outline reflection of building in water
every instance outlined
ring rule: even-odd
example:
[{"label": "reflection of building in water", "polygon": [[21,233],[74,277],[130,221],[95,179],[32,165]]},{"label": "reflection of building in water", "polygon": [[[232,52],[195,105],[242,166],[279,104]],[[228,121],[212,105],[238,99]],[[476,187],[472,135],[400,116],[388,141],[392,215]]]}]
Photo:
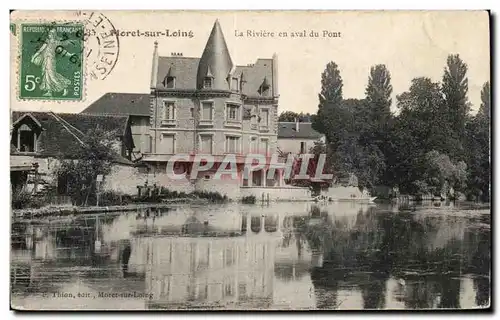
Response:
[{"label": "reflection of building in water", "polygon": [[[140,237],[132,239],[132,253],[129,264],[129,271],[145,274],[146,292],[153,294],[153,299],[148,302],[151,308],[177,308],[189,306],[199,306],[245,308],[254,308],[269,307],[272,301],[273,293],[274,262],[277,232],[268,232],[272,229],[277,229],[275,223],[271,223],[271,218],[259,217],[261,229],[256,232],[249,230],[244,236],[234,237]],[[252,217],[248,216],[243,218],[248,225],[252,225]],[[266,229],[266,219],[268,223]]]}]

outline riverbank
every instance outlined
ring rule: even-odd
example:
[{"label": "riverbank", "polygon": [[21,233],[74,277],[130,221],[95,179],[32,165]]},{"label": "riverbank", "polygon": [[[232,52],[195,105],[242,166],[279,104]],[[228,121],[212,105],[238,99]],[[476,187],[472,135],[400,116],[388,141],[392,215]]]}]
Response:
[{"label": "riverbank", "polygon": [[142,203],[122,205],[106,206],[80,207],[82,206],[50,206],[39,208],[34,208],[18,209],[12,210],[12,215],[14,219],[27,219],[48,217],[49,216],[54,217],[78,214],[94,214],[101,213],[124,212],[136,211],[150,209],[157,209],[168,208],[174,204],[183,203],[191,203],[190,199],[174,199],[160,203]]}]

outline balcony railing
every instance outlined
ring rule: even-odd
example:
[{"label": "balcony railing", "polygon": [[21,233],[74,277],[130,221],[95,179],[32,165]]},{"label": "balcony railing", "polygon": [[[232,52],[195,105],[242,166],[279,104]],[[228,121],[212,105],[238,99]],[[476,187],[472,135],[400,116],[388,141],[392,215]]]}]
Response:
[{"label": "balcony railing", "polygon": [[177,120],[175,119],[162,119],[161,122],[161,126],[176,126],[177,124]]},{"label": "balcony railing", "polygon": [[265,132],[269,131],[269,125],[260,125],[259,127],[259,131],[263,131]]},{"label": "balcony railing", "polygon": [[242,124],[242,122],[238,120],[227,120],[224,122],[224,126],[228,127],[232,127],[241,128]]},{"label": "balcony railing", "polygon": [[202,119],[200,120],[198,125],[201,126],[213,126],[213,120],[210,120]]}]

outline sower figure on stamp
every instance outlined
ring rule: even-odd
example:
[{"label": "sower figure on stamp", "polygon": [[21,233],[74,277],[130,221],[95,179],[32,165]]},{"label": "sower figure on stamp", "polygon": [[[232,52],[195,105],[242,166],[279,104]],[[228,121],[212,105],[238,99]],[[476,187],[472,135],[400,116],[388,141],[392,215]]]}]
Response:
[{"label": "sower figure on stamp", "polygon": [[46,96],[51,97],[53,92],[59,92],[63,91],[63,96],[67,96],[67,88],[72,82],[56,71],[56,51],[59,46],[65,45],[71,41],[69,40],[65,40],[57,39],[56,29],[51,29],[45,42],[41,48],[33,55],[31,62],[38,66],[41,66],[42,75],[40,89],[48,91],[43,95]]}]

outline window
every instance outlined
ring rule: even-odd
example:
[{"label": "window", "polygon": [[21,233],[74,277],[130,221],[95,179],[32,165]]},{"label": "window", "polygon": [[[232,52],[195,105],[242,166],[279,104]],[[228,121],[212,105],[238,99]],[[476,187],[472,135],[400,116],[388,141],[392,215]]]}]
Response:
[{"label": "window", "polygon": [[212,79],[211,77],[208,77],[204,78],[203,84],[203,88],[207,89],[212,88]]},{"label": "window", "polygon": [[166,88],[172,89],[175,88],[175,77],[168,76],[166,79]]},{"label": "window", "polygon": [[268,139],[261,139],[261,151],[266,154],[269,152],[268,149],[269,142]]},{"label": "window", "polygon": [[269,109],[262,109],[261,112],[261,126],[266,127],[270,126],[269,125]]},{"label": "window", "polygon": [[163,134],[161,138],[160,145],[160,153],[167,154],[174,154],[175,147],[174,142],[175,144],[175,136],[171,134]]},{"label": "window", "polygon": [[209,267],[210,253],[210,248],[207,244],[207,246],[202,246],[198,248],[198,251],[197,270],[205,270]]},{"label": "window", "polygon": [[226,108],[226,119],[229,121],[240,121],[239,111],[240,107],[239,105],[232,104],[228,104]]},{"label": "window", "polygon": [[200,152],[203,154],[212,154],[213,136],[211,135],[201,135],[200,138]]},{"label": "window", "polygon": [[201,115],[201,120],[204,121],[212,121],[213,109],[213,103],[211,102],[202,102],[202,107],[201,105],[202,110]]},{"label": "window", "polygon": [[224,252],[224,262],[225,266],[230,266],[234,264],[235,262],[234,252],[232,248],[226,248]]},{"label": "window", "polygon": [[239,146],[240,138],[235,136],[227,136],[226,139],[226,152],[231,153],[235,153],[239,152]]},{"label": "window", "polygon": [[235,91],[239,91],[239,89],[238,78],[232,78],[231,87],[232,90]]},{"label": "window", "polygon": [[247,293],[246,292],[246,283],[239,283],[238,288],[238,294],[239,298],[246,298]]},{"label": "window", "polygon": [[165,101],[163,102],[162,115],[162,120],[174,120],[175,118],[175,103],[172,101]]},{"label": "window", "polygon": [[300,145],[300,153],[306,153],[306,144],[305,142],[301,142]]},{"label": "window", "polygon": [[57,180],[57,194],[60,195],[67,195],[68,189],[67,176],[63,175],[58,175]]},{"label": "window", "polygon": [[200,284],[198,287],[198,299],[203,300],[207,299],[208,297],[208,284]]},{"label": "window", "polygon": [[253,153],[257,153],[258,151],[258,141],[256,137],[252,137],[250,143],[250,151]]},{"label": "window", "polygon": [[191,118],[194,118],[194,108],[190,108],[190,114]]},{"label": "window", "polygon": [[233,297],[234,295],[234,291],[233,287],[234,285],[231,281],[227,280],[228,281],[224,281],[224,297]]},{"label": "window", "polygon": [[35,152],[36,150],[36,134],[28,125],[24,124],[23,124],[19,127],[18,132],[18,136],[17,147],[19,151],[24,152]]}]

